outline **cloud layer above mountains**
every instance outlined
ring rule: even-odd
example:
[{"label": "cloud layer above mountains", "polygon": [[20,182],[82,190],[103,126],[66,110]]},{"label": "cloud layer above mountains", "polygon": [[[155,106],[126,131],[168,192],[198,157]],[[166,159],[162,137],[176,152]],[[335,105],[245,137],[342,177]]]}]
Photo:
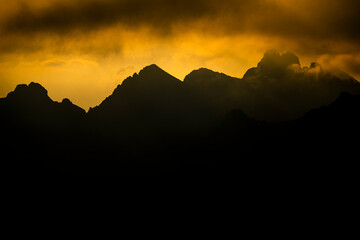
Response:
[{"label": "cloud layer above mountains", "polygon": [[[93,96],[99,96],[96,101],[108,94],[118,81],[149,64],[155,63],[163,67],[177,77],[182,78],[194,68],[205,67],[240,77],[244,74],[247,69],[255,65],[267,49],[296,52],[306,64],[317,59],[330,68],[340,68],[360,80],[360,33],[357,28],[360,24],[360,2],[356,0],[308,0],[300,1],[278,0],[191,0],[81,0],[77,1],[63,0],[0,0],[0,75],[1,79],[0,88],[5,89],[0,95],[4,95],[18,83],[36,81],[43,83],[56,96],[67,94],[78,103],[87,107],[95,104]],[[75,93],[84,88],[87,92],[95,92],[90,96],[74,96],[71,89]]]},{"label": "cloud layer above mountains", "polygon": [[2,19],[2,28],[5,33],[23,33],[46,32],[67,33],[75,29],[79,29],[83,31],[88,31],[116,24],[131,28],[135,28],[143,26],[151,28],[159,33],[167,34],[176,33],[180,26],[191,30],[199,26],[201,30],[223,34],[236,34],[240,32],[249,32],[262,33],[287,37],[326,38],[347,39],[353,41],[359,40],[360,34],[356,27],[360,24],[358,12],[360,5],[359,1],[353,0],[332,1],[322,0],[302,1],[298,3],[286,0],[228,0],[219,2],[214,0],[175,0],[171,1],[163,0],[90,0],[72,1],[64,0],[42,1],[37,0],[33,1],[16,1],[14,13]]}]

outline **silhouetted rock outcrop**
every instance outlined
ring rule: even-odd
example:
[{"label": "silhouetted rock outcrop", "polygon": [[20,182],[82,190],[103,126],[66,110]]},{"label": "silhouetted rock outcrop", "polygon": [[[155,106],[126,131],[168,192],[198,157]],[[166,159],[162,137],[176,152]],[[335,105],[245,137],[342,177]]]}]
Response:
[{"label": "silhouetted rock outcrop", "polygon": [[241,108],[248,115],[258,120],[264,120],[272,122],[278,122],[295,119],[303,115],[310,109],[329,104],[335,100],[341,92],[348,92],[354,94],[360,94],[360,84],[354,79],[349,76],[345,78],[341,78],[324,69],[317,63],[312,63],[310,69],[306,67],[302,68],[297,57],[289,52],[281,55],[275,51],[268,51],[264,56],[256,68],[249,69],[241,80],[237,81],[237,85],[232,86],[236,89],[248,89],[245,91],[238,91],[238,108]]},{"label": "silhouetted rock outcrop", "polygon": [[67,99],[65,99],[60,103],[52,101],[49,97],[46,89],[39,84],[33,82],[28,85],[18,85],[13,92],[11,92],[3,99],[1,112],[3,120],[7,120],[10,124],[13,121],[17,123],[22,122],[25,124],[33,124],[38,126],[55,124],[54,126],[59,127],[66,119],[70,123],[78,121],[80,119],[85,117],[86,112],[82,109],[74,105]]},{"label": "silhouetted rock outcrop", "polygon": [[145,68],[133,76],[126,79],[114,90],[113,94],[106,99],[97,107],[91,109],[88,114],[90,122],[94,125],[98,127],[101,132],[106,135],[117,135],[125,141],[144,139],[155,139],[159,140],[171,136],[178,136],[190,132],[196,128],[201,128],[208,124],[206,119],[209,114],[206,109],[202,108],[195,97],[183,86],[183,82],[170,75],[155,65],[152,65]]},{"label": "silhouetted rock outcrop", "polygon": [[3,155],[9,157],[7,161],[3,163],[3,167],[10,173],[21,174],[25,176],[48,175],[54,175],[58,174],[62,166],[67,166],[66,169],[70,169],[68,164],[65,163],[79,156],[74,151],[78,144],[84,144],[85,122],[86,112],[82,109],[72,104],[69,100],[65,100],[60,103],[52,101],[49,97],[46,89],[39,84],[35,83],[31,83],[28,85],[23,84],[17,86],[14,91],[9,93],[6,98],[2,99],[0,105],[0,124],[2,127],[2,136],[5,141]]},{"label": "silhouetted rock outcrop", "polygon": [[207,69],[201,69],[194,71],[184,78],[184,86],[196,95],[197,100],[203,101],[208,110],[216,116],[222,116],[233,109],[241,109],[249,116],[258,120],[265,120],[271,122],[278,122],[296,119],[304,114],[310,109],[329,104],[337,98],[341,92],[348,92],[354,94],[360,94],[360,84],[355,79],[343,73],[334,74],[325,70],[317,63],[312,63],[310,68],[300,66],[299,60],[295,55],[290,53],[280,54],[273,50],[265,53],[263,59],[259,62],[257,67],[248,70],[242,79],[234,78],[221,73],[217,73]]}]

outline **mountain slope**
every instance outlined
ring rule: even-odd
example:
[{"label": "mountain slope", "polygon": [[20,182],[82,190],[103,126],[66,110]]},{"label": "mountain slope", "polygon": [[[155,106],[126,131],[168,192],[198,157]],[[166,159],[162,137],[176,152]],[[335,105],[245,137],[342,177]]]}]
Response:
[{"label": "mountain slope", "polygon": [[68,99],[64,99],[61,103],[52,101],[48,95],[47,90],[37,83],[31,83],[28,85],[18,85],[14,91],[9,93],[6,98],[0,99],[0,120],[2,143],[1,148],[2,160],[0,163],[3,174],[12,174],[23,178],[30,177],[42,177],[46,176],[51,177],[66,174],[74,170],[75,162],[80,160],[82,156],[81,151],[85,146],[87,130],[85,125],[86,119],[86,112],[73,104]]},{"label": "mountain slope", "polygon": [[107,98],[97,107],[90,109],[88,114],[91,125],[106,135],[118,135],[124,139],[155,138],[164,138],[164,136],[187,134],[197,134],[208,131],[219,123],[225,115],[234,109],[240,109],[247,115],[257,120],[272,122],[279,122],[296,119],[304,114],[310,109],[329,104],[337,98],[341,92],[348,92],[354,94],[360,94],[360,84],[353,78],[342,79],[321,68],[320,64],[314,63],[309,68],[300,66],[300,61],[294,54],[288,53],[280,54],[275,51],[268,51],[255,68],[249,69],[242,79],[232,77],[203,68],[194,71],[185,77],[183,82],[167,73],[154,64],[146,67],[138,73],[124,80],[114,91],[112,95]]},{"label": "mountain slope", "polygon": [[80,126],[86,115],[86,111],[71,103],[69,99],[65,99],[60,103],[52,101],[49,97],[46,89],[39,84],[33,82],[28,85],[22,84],[23,85],[18,85],[14,91],[9,93],[6,98],[2,99],[0,106],[0,113],[2,124],[6,126],[7,131],[11,134],[12,130],[21,128],[25,131],[29,129],[56,133],[62,131],[71,131]]},{"label": "mountain slope", "polygon": [[[187,76],[183,82],[170,75],[155,65],[148,66],[119,85],[109,97],[86,114],[84,110],[72,104],[67,98],[60,103],[52,101],[43,87],[38,84],[20,85],[5,98],[0,99],[0,124],[5,142],[2,153],[10,158],[1,162],[5,172],[11,166],[18,173],[18,166],[23,166],[23,172],[41,174],[42,170],[52,174],[48,166],[76,174],[105,175],[117,175],[172,172],[197,174],[203,172],[223,176],[236,175],[272,176],[276,173],[299,176],[305,172],[317,173],[325,169],[337,172],[338,166],[346,172],[345,163],[351,165],[357,153],[357,142],[352,140],[360,134],[360,102],[359,95],[351,95],[359,92],[359,83],[346,74],[344,80],[325,70],[315,63],[308,68],[301,68],[297,57],[291,54],[280,55],[276,52],[268,52],[257,66],[246,73],[242,79],[232,77],[206,69],[195,70]],[[266,122],[262,119],[267,119],[277,123]],[[337,98],[341,91],[347,91]],[[289,122],[283,120],[297,118]],[[333,98],[338,99],[331,104]],[[44,162],[47,167],[41,167]]]},{"label": "mountain slope", "polygon": [[252,95],[254,103],[252,107],[244,106],[243,110],[252,117],[270,121],[280,121],[296,119],[304,114],[311,109],[330,104],[331,102],[335,101],[342,92],[348,92],[354,94],[360,94],[360,83],[352,78],[342,79],[322,68],[320,64],[316,63],[312,63],[310,68],[305,67],[301,67],[298,59],[295,55],[288,53],[281,55],[275,51],[268,51],[255,69],[249,69],[242,80],[253,86],[255,90]]},{"label": "mountain slope", "polygon": [[296,119],[306,113],[308,110],[329,104],[334,101],[343,92],[348,92],[354,94],[360,94],[360,83],[347,75],[346,78],[341,78],[324,69],[317,63],[313,63],[309,68],[300,66],[299,60],[294,54],[288,53],[280,54],[276,51],[267,51],[256,67],[248,70],[242,79],[230,77],[224,74],[218,73],[205,69],[200,69],[191,73],[185,77],[184,83],[186,87],[192,90],[209,105],[210,109],[224,110],[223,114],[225,114],[233,109],[241,109],[249,116],[258,120],[264,120],[272,122],[278,122]]},{"label": "mountain slope", "polygon": [[183,82],[170,75],[155,65],[151,65],[123,81],[123,83],[116,88],[113,93],[98,106],[90,110],[88,114],[91,123],[98,128],[105,134],[116,134],[125,139],[154,138],[159,138],[188,132],[195,128],[206,124],[207,112],[200,111],[200,107],[191,94],[184,86]]}]

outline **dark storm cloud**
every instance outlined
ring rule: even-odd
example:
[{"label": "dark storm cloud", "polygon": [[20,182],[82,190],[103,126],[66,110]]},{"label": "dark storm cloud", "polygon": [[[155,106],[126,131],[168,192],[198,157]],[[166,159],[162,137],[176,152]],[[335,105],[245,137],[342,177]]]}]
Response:
[{"label": "dark storm cloud", "polygon": [[288,37],[323,38],[360,39],[360,31],[356,30],[360,23],[360,16],[357,11],[360,7],[360,1],[354,0],[320,0],[295,2],[291,5],[286,1],[237,0],[220,1],[216,0],[108,0],[101,1],[97,0],[84,0],[74,2],[64,1],[55,3],[49,7],[36,11],[25,5],[14,15],[8,19],[2,27],[4,33],[20,33],[47,32],[63,33],[76,29],[87,31],[119,23],[126,27],[133,28],[144,26],[149,27],[162,33],[169,33],[176,30],[176,26],[182,25],[191,30],[196,23],[202,23],[201,28],[206,32],[223,34],[256,33]]},{"label": "dark storm cloud", "polygon": [[160,0],[153,0],[149,1],[139,0],[107,0],[103,1],[95,0],[79,1],[75,3],[63,2],[44,9],[40,11],[31,11],[30,8],[23,6],[19,12],[8,20],[4,27],[4,32],[15,33],[28,33],[41,31],[58,32],[64,32],[76,29],[90,30],[118,23],[131,27],[148,26],[156,29],[163,30],[180,21],[190,22],[203,17],[209,17],[213,14],[216,14],[217,8],[215,1],[192,1],[174,0],[170,1]]},{"label": "dark storm cloud", "polygon": [[[129,32],[133,33],[137,41],[145,40],[150,36],[155,36],[157,41],[163,37],[172,37],[176,41],[184,41],[177,38],[184,36],[188,33],[200,34],[202,41],[211,41],[211,37],[227,37],[231,39],[253,36],[257,38],[253,45],[257,48],[265,45],[271,48],[282,48],[313,59],[323,55],[329,55],[333,56],[345,54],[355,59],[355,63],[343,58],[341,64],[354,75],[358,76],[358,57],[360,53],[360,32],[358,28],[360,24],[360,0],[305,0],[301,1],[283,0],[136,0],[55,0],[51,1],[33,0],[19,0],[17,10],[0,17],[0,55],[16,53],[20,54],[44,51],[59,52],[63,54],[78,52],[92,54],[100,56],[122,52],[122,47],[134,39],[124,34]],[[40,5],[46,1],[46,6],[34,7],[34,2]],[[186,41],[193,41],[189,37]],[[237,44],[235,39],[233,44]]]}]

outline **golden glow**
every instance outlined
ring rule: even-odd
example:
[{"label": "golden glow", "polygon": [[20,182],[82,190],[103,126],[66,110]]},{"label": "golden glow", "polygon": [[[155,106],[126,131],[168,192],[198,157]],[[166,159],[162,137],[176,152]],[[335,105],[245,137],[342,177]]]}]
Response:
[{"label": "golden glow", "polygon": [[[43,85],[48,91],[51,98],[60,102],[65,97],[70,99],[76,104],[86,109],[99,104],[104,98],[112,93],[113,89],[127,77],[147,66],[154,63],[181,80],[194,69],[204,67],[236,77],[242,77],[246,70],[255,66],[267,49],[293,52],[298,55],[303,65],[309,65],[311,61],[317,60],[327,65],[336,66],[348,72],[359,79],[360,47],[350,39],[341,39],[311,40],[307,37],[293,36],[291,31],[288,36],[280,31],[270,35],[269,30],[263,21],[268,18],[261,16],[244,16],[245,20],[238,23],[236,18],[229,20],[226,15],[218,17],[212,31],[206,31],[210,24],[208,20],[199,19],[183,25],[175,21],[170,32],[157,31],[156,25],[151,27],[140,24],[133,28],[121,23],[106,24],[95,29],[88,29],[83,26],[64,33],[55,32],[47,29],[32,33],[17,31],[1,33],[1,26],[25,4],[33,12],[44,10],[57,3],[74,5],[73,1],[64,0],[1,1],[0,15],[0,97],[4,97],[8,92],[13,90],[17,84],[34,81]],[[321,0],[315,1],[302,1],[300,5],[288,0],[267,0],[259,3],[274,3],[285,17],[295,15],[307,26],[313,24],[320,29],[322,15],[314,17],[309,9],[325,3]],[[284,24],[273,27],[281,29],[288,23],[275,18],[273,24]],[[262,9],[270,20],[273,13],[271,8]],[[222,29],[225,23],[229,26],[227,30]],[[243,24],[243,28],[236,27]]]}]

